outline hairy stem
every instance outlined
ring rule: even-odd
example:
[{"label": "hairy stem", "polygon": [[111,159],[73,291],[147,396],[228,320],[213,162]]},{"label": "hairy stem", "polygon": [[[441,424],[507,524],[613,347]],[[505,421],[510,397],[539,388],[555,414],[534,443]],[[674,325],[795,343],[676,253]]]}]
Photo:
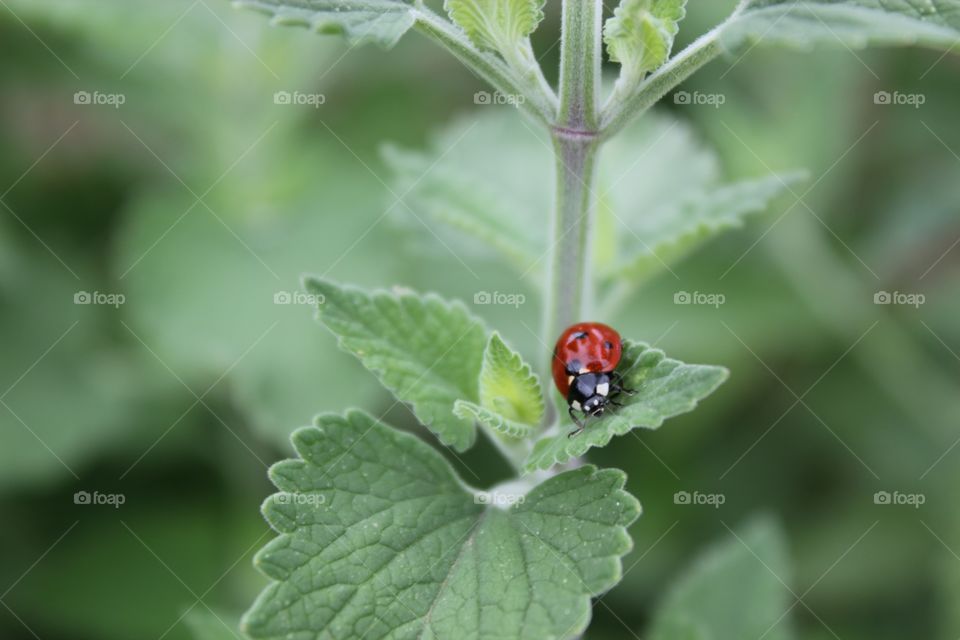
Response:
[{"label": "hairy stem", "polygon": [[471,71],[487,82],[496,90],[507,95],[524,96],[524,100],[517,105],[522,111],[544,125],[552,122],[556,108],[554,95],[548,84],[542,78],[542,74],[537,74],[528,69],[519,78],[517,72],[494,55],[478,50],[460,30],[445,19],[422,7],[419,11],[415,27],[421,33],[444,47]]},{"label": "hairy stem", "polygon": [[559,125],[569,129],[594,132],[598,124],[598,109],[601,55],[602,0],[564,0],[562,7],[562,29],[561,40]]},{"label": "hairy stem", "polygon": [[[591,294],[590,245],[597,154],[600,142],[597,135],[600,68],[600,38],[602,3],[598,0],[564,0],[560,84],[560,102],[558,119],[552,130],[553,145],[556,159],[556,193],[553,213],[550,266],[543,325],[544,341],[552,342],[566,326],[582,319]],[[548,422],[553,420],[553,403],[548,399]],[[552,353],[547,353],[545,378],[549,380],[549,366]]]}]

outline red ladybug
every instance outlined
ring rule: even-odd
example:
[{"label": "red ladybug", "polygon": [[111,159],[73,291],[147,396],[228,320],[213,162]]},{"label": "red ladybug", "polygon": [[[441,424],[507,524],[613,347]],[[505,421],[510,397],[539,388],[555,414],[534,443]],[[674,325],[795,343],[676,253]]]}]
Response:
[{"label": "red ladybug", "polygon": [[602,416],[608,405],[621,406],[614,398],[621,393],[632,395],[635,391],[623,388],[621,376],[614,372],[622,356],[622,342],[618,332],[604,323],[586,322],[572,325],[563,332],[557,342],[553,353],[552,372],[557,389],[567,399],[569,415],[578,427],[570,436],[580,433],[585,425],[575,412],[579,412],[588,418]]}]

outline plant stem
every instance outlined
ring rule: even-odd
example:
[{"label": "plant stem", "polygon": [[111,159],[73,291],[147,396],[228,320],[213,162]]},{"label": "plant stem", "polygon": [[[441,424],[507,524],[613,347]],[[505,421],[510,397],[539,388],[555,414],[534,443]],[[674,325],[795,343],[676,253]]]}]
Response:
[{"label": "plant stem", "polygon": [[598,124],[598,111],[601,53],[601,38],[602,0],[563,0],[560,73],[560,100],[558,125],[572,130],[595,132]]},{"label": "plant stem", "polygon": [[425,8],[420,6],[415,27],[420,32],[445,48],[470,70],[488,83],[496,90],[506,95],[522,96],[526,99],[518,103],[518,109],[540,123],[549,125],[552,121],[556,108],[553,92],[542,76],[529,72],[522,77],[517,77],[517,73],[495,55],[478,50],[462,32],[448,21]]},{"label": "plant stem", "polygon": [[596,161],[599,144],[595,136],[584,137],[557,131],[553,134],[556,160],[556,188],[552,237],[552,254],[544,328],[546,340],[555,340],[564,328],[584,318],[584,311],[591,297],[590,244],[594,199],[593,189],[596,171]]},{"label": "plant stem", "polygon": [[[597,151],[600,145],[597,132],[600,70],[600,36],[602,4],[600,0],[563,0],[562,43],[560,74],[560,102],[558,119],[551,132],[556,160],[556,191],[553,215],[550,268],[543,323],[543,339],[551,343],[566,326],[582,319],[591,294],[590,245]],[[547,353],[545,379],[549,380],[551,353]],[[548,421],[552,421],[553,402],[548,400]]]}]

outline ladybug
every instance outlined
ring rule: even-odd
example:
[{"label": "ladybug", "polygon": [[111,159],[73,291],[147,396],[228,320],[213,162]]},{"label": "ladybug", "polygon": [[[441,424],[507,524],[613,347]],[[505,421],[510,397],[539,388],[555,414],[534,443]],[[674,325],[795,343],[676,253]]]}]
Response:
[{"label": "ladybug", "polygon": [[619,333],[610,326],[595,322],[585,322],[571,325],[560,336],[554,349],[552,363],[552,373],[557,389],[567,399],[569,415],[578,428],[569,434],[570,438],[584,430],[585,422],[578,417],[577,411],[588,418],[602,416],[609,405],[623,406],[614,399],[621,393],[632,395],[636,392],[622,387],[622,378],[615,370],[622,356],[622,343]]}]

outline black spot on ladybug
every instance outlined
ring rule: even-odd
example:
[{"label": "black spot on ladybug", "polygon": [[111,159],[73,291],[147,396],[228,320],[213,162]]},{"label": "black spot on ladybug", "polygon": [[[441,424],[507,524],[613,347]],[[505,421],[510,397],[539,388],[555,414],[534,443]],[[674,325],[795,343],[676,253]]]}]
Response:
[{"label": "black spot on ladybug", "polygon": [[579,332],[573,337],[578,340],[583,340],[587,338],[588,336],[589,335],[585,332]]},{"label": "black spot on ladybug", "polygon": [[606,349],[611,350],[612,350],[614,346],[612,342],[608,341],[605,341],[604,346],[605,344]]}]

